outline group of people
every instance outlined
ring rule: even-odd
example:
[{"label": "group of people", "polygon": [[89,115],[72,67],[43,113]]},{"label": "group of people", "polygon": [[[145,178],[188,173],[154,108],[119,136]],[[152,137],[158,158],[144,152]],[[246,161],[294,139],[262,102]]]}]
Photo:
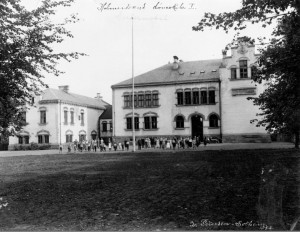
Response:
[{"label": "group of people", "polygon": [[[193,138],[191,137],[158,137],[152,138],[154,137],[148,138],[142,138],[137,140],[137,144],[139,151],[143,148],[147,148],[166,149],[185,149],[190,148],[194,149],[198,148],[201,144],[201,138],[198,136],[194,136]],[[204,146],[206,146],[209,142],[209,138],[205,137],[204,137],[202,143],[203,141]]]},{"label": "group of people", "polygon": [[[150,148],[161,149],[196,149],[203,143],[204,147],[210,142],[209,137],[204,137],[202,142],[199,136],[192,137],[156,137],[140,138],[136,140],[136,144],[139,150],[144,149]],[[110,151],[114,150],[115,151],[119,150],[120,151],[129,150],[130,143],[128,138],[121,141],[114,141],[110,139],[105,143],[102,137],[101,139],[85,140],[78,141],[76,140],[72,143],[68,143],[68,152],[74,151],[75,152],[92,151],[96,152],[97,150],[104,151]]]},{"label": "group of people", "polygon": [[119,150],[129,150],[129,141],[125,139],[123,142],[115,143],[117,142],[112,142],[110,138],[106,144],[103,139],[102,137],[100,140],[95,140],[97,139],[91,140],[85,140],[77,141],[77,138],[73,143],[69,143],[68,146],[68,152],[74,151],[75,152],[92,151],[96,152],[99,148],[100,152],[104,151]]}]

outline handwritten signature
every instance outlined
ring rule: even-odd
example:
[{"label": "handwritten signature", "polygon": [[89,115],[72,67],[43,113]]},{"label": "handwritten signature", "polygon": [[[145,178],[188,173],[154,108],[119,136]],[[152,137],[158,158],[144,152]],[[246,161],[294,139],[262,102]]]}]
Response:
[{"label": "handwritten signature", "polygon": [[111,11],[130,10],[144,10],[148,9],[159,10],[170,10],[174,11],[183,10],[195,10],[197,9],[195,3],[183,3],[185,2],[170,4],[166,4],[162,2],[158,2],[155,4],[151,5],[145,2],[138,5],[127,3],[123,5],[117,5],[110,2],[99,2],[99,6],[97,8],[100,12],[107,11]]},{"label": "handwritten signature", "polygon": [[245,227],[256,227],[260,229],[261,230],[271,230],[274,228],[271,226],[269,226],[263,223],[256,222],[250,221],[245,222],[241,221],[230,223],[221,221],[213,222],[208,219],[203,219],[198,223],[193,222],[195,221],[191,221],[189,226],[192,228],[203,227],[209,227],[222,226],[226,226]]}]

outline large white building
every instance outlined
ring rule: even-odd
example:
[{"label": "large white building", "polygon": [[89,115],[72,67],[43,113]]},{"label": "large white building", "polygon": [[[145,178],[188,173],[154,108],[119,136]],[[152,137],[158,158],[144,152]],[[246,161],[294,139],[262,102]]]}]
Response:
[{"label": "large white building", "polygon": [[96,98],[92,98],[72,93],[69,92],[69,86],[60,86],[59,89],[53,89],[49,88],[44,90],[41,94],[33,98],[34,106],[31,106],[30,109],[25,112],[26,123],[27,125],[15,136],[9,138],[9,149],[13,149],[17,145],[23,145],[30,144],[33,142],[42,145],[49,145],[53,148],[57,148],[60,144],[65,145],[70,142],[99,138],[99,133],[98,129],[99,121],[99,117],[110,105],[102,100],[99,93]]},{"label": "large white building", "polygon": [[255,52],[255,46],[242,43],[232,48],[230,57],[223,53],[223,59],[182,62],[175,59],[174,63],[170,63],[141,75],[134,77],[135,88],[134,93],[134,122],[132,122],[132,78],[112,86],[113,96],[112,110],[113,122],[113,136],[118,140],[123,140],[131,137],[133,127],[137,138],[147,137],[198,136],[202,139],[206,136],[214,136],[222,138],[223,142],[270,142],[270,137],[262,127],[257,127],[249,121],[256,118],[259,108],[253,105],[252,101],[247,100],[247,97],[258,96],[264,89],[263,85],[254,84],[251,78],[251,68],[254,64],[258,55]]}]

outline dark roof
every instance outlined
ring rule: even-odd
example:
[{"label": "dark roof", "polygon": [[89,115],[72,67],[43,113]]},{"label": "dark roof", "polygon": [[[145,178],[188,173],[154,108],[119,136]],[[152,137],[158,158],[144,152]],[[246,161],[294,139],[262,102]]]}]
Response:
[{"label": "dark roof", "polygon": [[102,109],[106,109],[106,107],[110,105],[106,102],[102,100],[81,95],[68,92],[68,93],[61,90],[49,88],[43,91],[42,96],[40,103],[46,103],[50,101],[56,101],[60,100],[65,103],[68,103],[83,106],[94,108]]},{"label": "dark roof", "polygon": [[[140,75],[134,77],[134,81],[135,85],[150,84],[173,83],[195,81],[202,81],[206,80],[207,81],[215,79],[219,79],[219,68],[222,63],[222,59],[216,59],[212,60],[206,60],[186,62],[179,62],[178,65],[179,65],[178,69],[173,69],[173,63],[165,65],[153,70]],[[114,85],[111,87],[114,88],[123,87],[132,84],[132,78],[129,79]]]},{"label": "dark roof", "polygon": [[107,106],[106,110],[103,112],[99,118],[102,119],[112,119],[112,106],[110,105],[108,106]]}]

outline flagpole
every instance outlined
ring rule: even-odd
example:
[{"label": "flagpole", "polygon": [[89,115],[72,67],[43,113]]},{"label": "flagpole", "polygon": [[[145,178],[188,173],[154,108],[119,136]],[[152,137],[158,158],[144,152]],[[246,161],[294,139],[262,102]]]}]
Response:
[{"label": "flagpole", "polygon": [[133,27],[133,17],[131,18],[132,20],[132,130],[133,152],[135,152],[135,125],[134,114],[134,110],[135,106],[134,105],[135,101],[134,86],[134,40]]}]

